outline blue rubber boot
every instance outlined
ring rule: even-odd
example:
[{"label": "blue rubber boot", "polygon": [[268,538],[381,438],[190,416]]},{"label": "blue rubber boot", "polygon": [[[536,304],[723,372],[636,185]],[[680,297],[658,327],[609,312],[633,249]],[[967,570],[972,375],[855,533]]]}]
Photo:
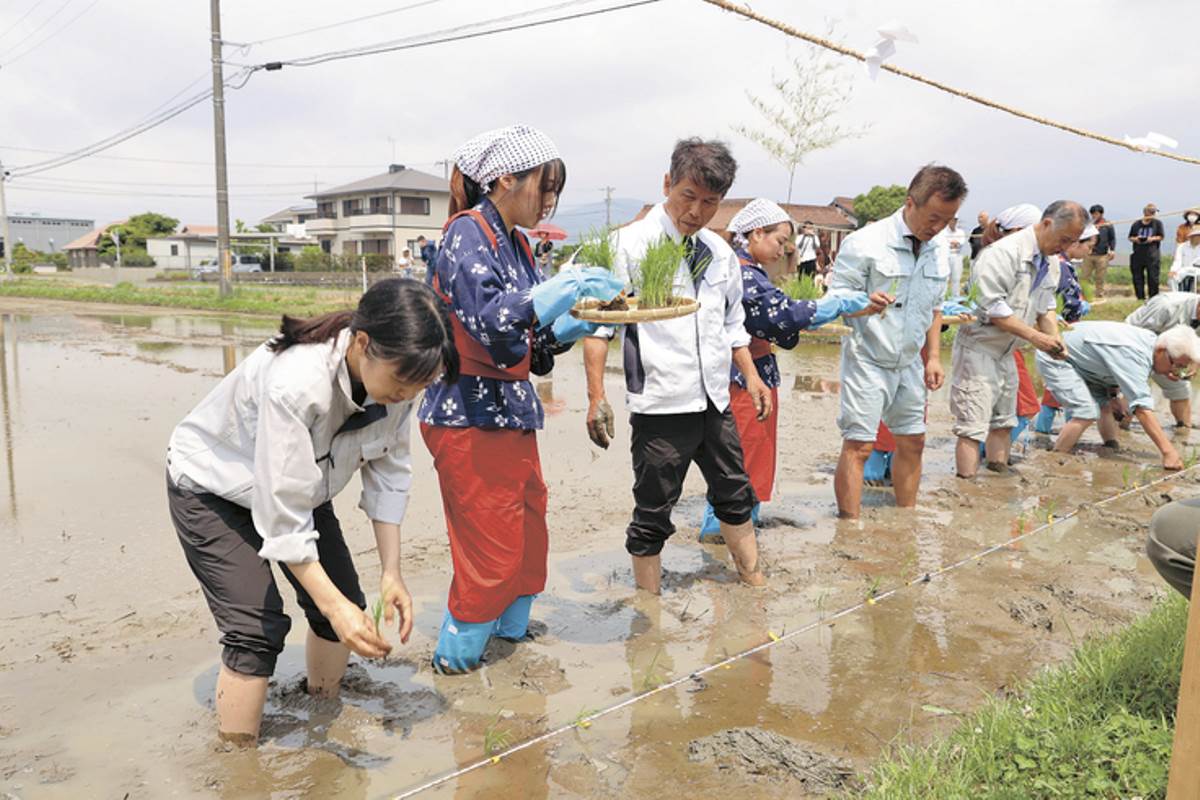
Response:
[{"label": "blue rubber boot", "polygon": [[705,510],[698,537],[701,543],[710,542],[718,542],[721,540],[720,533],[720,521],[716,518],[711,504],[706,502]]},{"label": "blue rubber boot", "polygon": [[531,612],[531,608],[535,595],[522,595],[515,599],[505,610],[497,621],[494,635],[501,638],[512,641],[522,640],[526,635]]},{"label": "blue rubber boot", "polygon": [[442,674],[459,674],[468,672],[480,666],[485,648],[497,625],[497,620],[481,623],[468,623],[456,620],[447,609],[440,631],[438,641],[432,661],[433,669]]},{"label": "blue rubber boot", "polygon": [[865,464],[863,477],[865,482],[871,485],[886,485],[890,480],[890,469],[892,453],[874,449]]},{"label": "blue rubber boot", "polygon": [[761,502],[756,502],[752,508],[751,516],[751,520],[755,528],[760,526],[759,512],[760,512]]},{"label": "blue rubber boot", "polygon": [[1033,428],[1037,433],[1044,434],[1051,434],[1053,425],[1058,409],[1049,406],[1043,405],[1034,420]]},{"label": "blue rubber boot", "polygon": [[1018,417],[1017,424],[1011,431],[1011,442],[1016,443],[1021,435],[1028,428],[1031,418],[1027,416],[1025,417]]}]

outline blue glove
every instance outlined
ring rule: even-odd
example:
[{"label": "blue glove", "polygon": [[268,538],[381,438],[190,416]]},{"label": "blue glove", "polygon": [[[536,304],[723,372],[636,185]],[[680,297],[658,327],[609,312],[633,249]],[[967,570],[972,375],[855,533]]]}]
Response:
[{"label": "blue glove", "polygon": [[624,288],[624,284],[609,271],[599,267],[563,269],[556,275],[534,287],[530,292],[539,328],[548,326],[571,309],[578,299],[585,297],[594,297],[606,301],[612,299]]},{"label": "blue glove", "polygon": [[863,292],[855,292],[847,294],[828,295],[815,302],[816,311],[810,323],[810,327],[818,327],[834,320],[843,315],[856,313],[867,308],[870,304],[867,294]]},{"label": "blue glove", "polygon": [[965,305],[960,298],[952,298],[943,302],[941,309],[942,316],[956,316],[964,314],[974,314],[975,310]]},{"label": "blue glove", "polygon": [[1080,300],[1079,316],[1081,317],[1085,316],[1089,313],[1091,308],[1090,303],[1085,299]]},{"label": "blue glove", "polygon": [[568,344],[595,333],[599,326],[598,324],[578,319],[568,314],[564,314],[555,320],[552,326],[552,331],[555,338],[559,343]]}]

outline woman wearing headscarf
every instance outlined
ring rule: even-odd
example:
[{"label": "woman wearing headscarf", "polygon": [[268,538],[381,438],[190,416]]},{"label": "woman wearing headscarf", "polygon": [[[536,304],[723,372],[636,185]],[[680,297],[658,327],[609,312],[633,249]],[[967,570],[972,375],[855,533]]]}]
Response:
[{"label": "woman wearing headscarf", "polygon": [[1183,244],[1187,242],[1191,232],[1196,226],[1200,226],[1200,208],[1194,208],[1184,212],[1183,221],[1177,228],[1176,235],[1176,241],[1177,245]]},{"label": "woman wearing headscarf", "polygon": [[[868,308],[869,302],[864,292],[812,301],[792,299],[770,281],[766,267],[782,258],[794,231],[794,222],[779,205],[767,199],[755,199],[745,205],[733,218],[728,226],[741,267],[746,330],[751,336],[749,348],[758,375],[772,392],[771,414],[764,420],[759,421],[753,398],[746,389],[745,378],[735,365],[731,369],[730,403],[742,447],[745,463],[757,499],[751,517],[757,525],[760,503],[770,502],[776,474],[779,370],[772,344],[791,350],[798,344],[800,331],[822,326],[844,314],[855,314]],[[720,526],[711,506],[707,504],[700,534],[701,540],[719,533]]]},{"label": "woman wearing headscarf", "polygon": [[567,314],[579,297],[613,298],[623,286],[603,268],[566,270],[544,282],[527,239],[518,227],[532,228],[553,212],[566,180],[566,169],[553,142],[542,131],[517,125],[486,132],[463,144],[454,155],[449,217],[437,257],[433,285],[450,310],[461,376],[426,393],[418,418],[439,477],[454,569],[447,608],[433,659],[434,669],[446,673],[465,672],[479,665],[491,635],[518,641],[526,635],[532,600],[544,588],[548,553],[547,492],[541,473],[536,434],[543,425],[543,409],[528,376],[550,372],[555,356],[593,328]]}]

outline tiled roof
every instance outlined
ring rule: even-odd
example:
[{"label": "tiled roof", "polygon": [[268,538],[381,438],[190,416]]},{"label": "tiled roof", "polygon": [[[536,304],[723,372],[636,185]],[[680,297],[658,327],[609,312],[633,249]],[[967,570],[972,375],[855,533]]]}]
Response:
[{"label": "tiled roof", "polygon": [[445,193],[449,193],[449,184],[445,179],[398,165],[396,169],[381,174],[305,196],[308,199],[325,199],[337,196],[371,192],[385,192],[399,190]]},{"label": "tiled roof", "polygon": [[108,229],[115,225],[123,224],[128,220],[118,220],[107,224],[102,228],[98,228],[82,236],[63,247],[63,250],[86,249],[93,249],[98,247],[100,239],[104,236]]}]

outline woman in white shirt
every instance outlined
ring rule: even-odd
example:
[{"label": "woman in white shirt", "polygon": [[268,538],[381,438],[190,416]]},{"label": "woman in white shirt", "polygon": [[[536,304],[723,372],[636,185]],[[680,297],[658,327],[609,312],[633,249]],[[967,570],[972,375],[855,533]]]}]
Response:
[{"label": "woman in white shirt", "polygon": [[380,598],[389,624],[398,616],[400,640],[406,643],[412,628],[412,602],[400,573],[400,528],[411,483],[409,432],[413,398],[436,379],[455,380],[459,367],[447,311],[430,288],[413,281],[386,279],[369,288],[356,309],[303,320],[284,316],[279,335],[262,345],[210,392],[172,432],[167,459],[169,510],[186,557],[206,596],[225,648],[215,694],[220,736],[243,745],[257,741],[267,686],[291,625],[270,568],[274,561],[292,585],[309,624],[306,651],[309,693],[335,697],[351,650],[365,657],[384,657],[391,649],[374,624],[331,502],[358,471],[363,479],[360,506],[372,521],[381,564]]},{"label": "woman in white shirt", "polygon": [[[1200,274],[1200,226],[1194,226],[1190,230],[1186,241],[1177,245],[1169,275],[1168,284],[1171,291],[1178,291],[1182,278],[1189,274],[1187,270],[1193,270],[1190,274],[1194,277]],[[1200,280],[1194,280],[1190,291],[1200,290]]]}]

